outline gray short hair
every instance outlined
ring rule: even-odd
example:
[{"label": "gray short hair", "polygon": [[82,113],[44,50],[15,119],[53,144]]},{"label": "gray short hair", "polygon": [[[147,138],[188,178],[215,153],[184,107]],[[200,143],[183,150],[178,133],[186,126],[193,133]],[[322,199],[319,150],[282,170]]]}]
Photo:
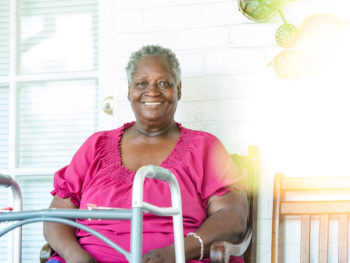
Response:
[{"label": "gray short hair", "polygon": [[162,56],[166,58],[169,62],[171,67],[171,70],[177,86],[180,83],[181,79],[181,74],[180,65],[176,56],[174,52],[167,48],[164,48],[158,45],[146,45],[148,46],[143,46],[142,48],[135,52],[130,55],[129,61],[125,69],[126,69],[127,77],[129,85],[130,84],[136,68],[136,65],[139,59],[144,56]]}]

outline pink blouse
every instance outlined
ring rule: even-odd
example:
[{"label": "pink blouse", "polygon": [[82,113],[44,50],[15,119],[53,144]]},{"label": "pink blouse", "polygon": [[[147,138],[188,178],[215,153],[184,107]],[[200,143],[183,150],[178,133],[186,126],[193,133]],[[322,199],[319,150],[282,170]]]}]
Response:
[{"label": "pink blouse", "polygon": [[[54,189],[51,194],[63,198],[70,197],[71,201],[81,209],[86,209],[89,204],[106,207],[131,208],[132,184],[136,171],[131,171],[122,165],[120,146],[121,138],[125,130],[135,124],[132,121],[115,130],[98,132],[89,137],[74,156],[70,164],[56,172],[54,179]],[[207,204],[209,197],[214,194],[221,195],[227,192],[230,187],[238,187],[243,178],[239,176],[237,167],[232,161],[221,142],[214,136],[206,132],[187,129],[178,124],[181,132],[179,139],[169,156],[160,165],[171,171],[177,179],[181,190],[183,217],[184,234],[195,231],[206,218]],[[161,217],[146,213],[143,219],[143,255],[150,250],[170,245],[173,241],[172,217]],[[128,251],[130,251],[130,221],[122,220],[76,220],[98,231],[106,236]],[[100,262],[110,263],[115,262],[127,262],[123,255],[117,252],[95,237],[84,231],[77,229],[77,236],[82,247],[90,253]],[[170,190],[167,183],[158,180],[145,178],[144,187],[144,201],[162,207],[171,206]],[[65,261],[56,254],[51,259],[57,259],[63,263]],[[244,262],[237,258],[234,262]],[[207,262],[206,258],[203,262]]]}]

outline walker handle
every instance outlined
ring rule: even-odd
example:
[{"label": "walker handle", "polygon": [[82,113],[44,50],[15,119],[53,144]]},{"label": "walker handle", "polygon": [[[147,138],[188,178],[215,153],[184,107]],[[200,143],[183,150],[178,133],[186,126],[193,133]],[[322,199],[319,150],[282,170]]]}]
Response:
[{"label": "walker handle", "polygon": [[0,186],[8,187],[12,185],[13,181],[13,180],[10,176],[6,175],[0,174]]},{"label": "walker handle", "polygon": [[167,182],[169,182],[173,176],[171,172],[169,170],[162,167],[151,165],[149,165],[148,168],[151,168],[153,171],[153,173],[148,173],[145,175],[149,178],[153,178],[161,180]]},{"label": "walker handle", "polygon": [[[11,190],[13,198],[12,203],[13,201],[13,209],[11,210],[12,209],[7,210],[10,214],[10,211],[22,211],[23,206],[22,201],[22,196],[20,188],[15,179],[7,175],[0,174],[0,187],[9,187]],[[14,244],[18,244],[17,245],[13,247],[13,254],[14,256],[12,262],[19,263],[23,261],[21,260],[22,254],[22,227],[19,227],[19,228],[15,230],[14,235],[13,233]],[[0,213],[2,212],[1,210]]]}]

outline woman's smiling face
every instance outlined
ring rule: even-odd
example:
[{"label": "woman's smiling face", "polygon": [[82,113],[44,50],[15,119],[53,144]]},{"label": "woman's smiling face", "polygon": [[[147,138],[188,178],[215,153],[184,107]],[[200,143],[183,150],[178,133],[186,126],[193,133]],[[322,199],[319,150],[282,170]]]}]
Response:
[{"label": "woman's smiling face", "polygon": [[141,121],[143,123],[147,122],[161,126],[169,124],[173,122],[178,100],[181,98],[181,83],[176,83],[172,73],[170,64],[165,57],[159,56],[143,56],[137,62],[135,71],[130,84],[128,93],[128,97],[135,115],[137,121]]}]

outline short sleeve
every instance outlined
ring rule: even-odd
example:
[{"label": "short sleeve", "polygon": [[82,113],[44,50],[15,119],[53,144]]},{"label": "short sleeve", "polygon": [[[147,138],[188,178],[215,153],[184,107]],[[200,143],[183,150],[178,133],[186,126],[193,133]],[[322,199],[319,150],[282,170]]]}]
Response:
[{"label": "short sleeve", "polygon": [[88,138],[74,155],[69,165],[66,166],[56,172],[54,176],[54,190],[50,193],[53,195],[57,195],[61,198],[65,198],[69,197],[74,204],[79,207],[81,198],[82,191],[82,187],[84,183],[85,178],[95,154],[97,145],[98,135],[97,133]]},{"label": "short sleeve", "polygon": [[241,190],[247,178],[247,174],[241,172],[237,165],[235,164],[223,145],[216,137],[211,135],[207,140],[203,154],[203,177],[201,185],[201,196],[202,200],[206,203],[210,196],[214,194],[221,195],[231,190],[236,189]]}]

